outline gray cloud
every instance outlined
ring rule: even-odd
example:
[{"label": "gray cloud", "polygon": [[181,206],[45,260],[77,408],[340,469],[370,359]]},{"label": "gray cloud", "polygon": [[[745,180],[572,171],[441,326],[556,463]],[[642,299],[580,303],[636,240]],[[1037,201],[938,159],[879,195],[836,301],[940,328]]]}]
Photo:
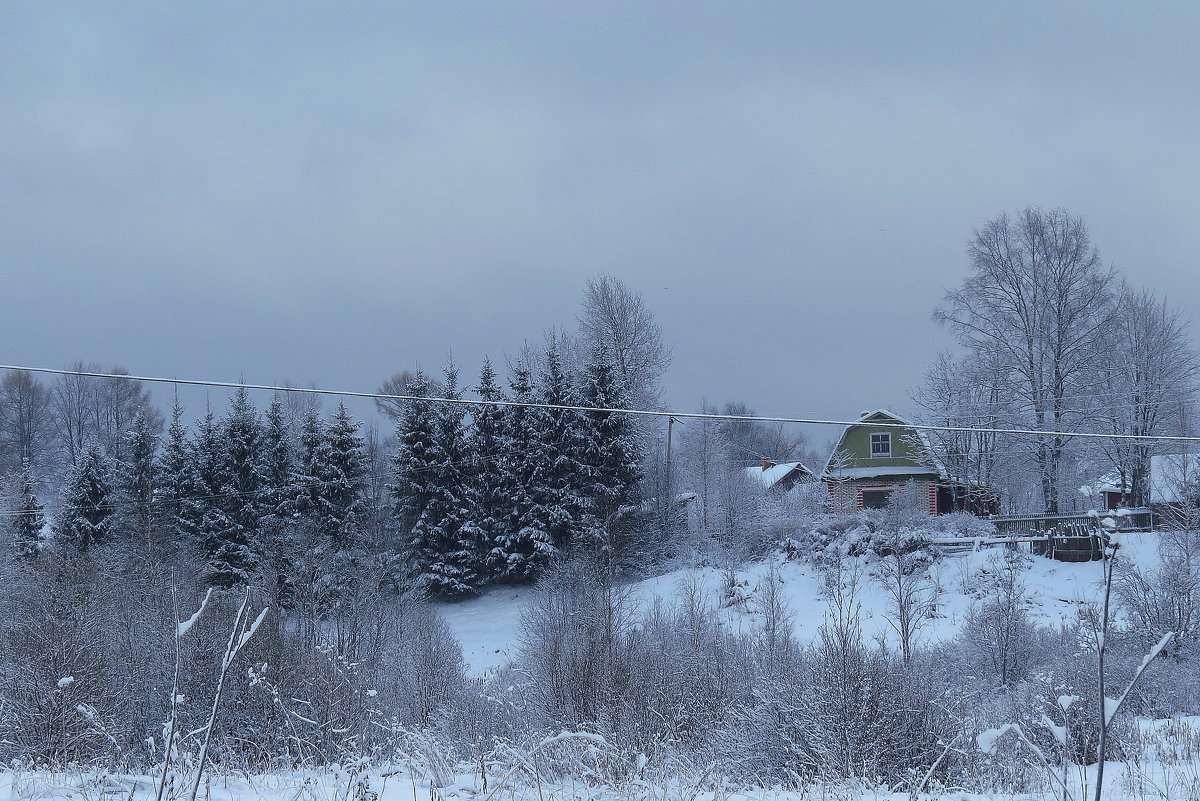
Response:
[{"label": "gray cloud", "polygon": [[987,217],[1030,204],[1063,205],[1086,217],[1105,257],[1188,309],[1200,302],[1193,233],[1198,206],[1196,9],[1123,4],[695,4],[691,3],[309,4],[259,2],[178,8],[149,3],[5,6],[0,13],[0,249],[9,304],[0,319],[0,346],[7,361],[60,365],[78,358],[121,363],[136,371],[373,387],[388,373],[416,362],[436,366],[451,348],[469,371],[483,352],[512,351],[553,323],[571,324],[585,279],[609,271],[646,295],[677,355],[666,389],[674,406],[741,397],[769,413],[843,415],[882,405],[907,406],[907,391],[947,339],[928,319],[929,309],[965,272],[964,240]]}]

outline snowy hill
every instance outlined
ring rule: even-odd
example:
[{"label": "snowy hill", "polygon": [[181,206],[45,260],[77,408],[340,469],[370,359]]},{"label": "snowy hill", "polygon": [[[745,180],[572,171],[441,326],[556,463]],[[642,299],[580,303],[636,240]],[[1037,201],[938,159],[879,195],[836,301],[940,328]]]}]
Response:
[{"label": "snowy hill", "polygon": [[[519,646],[520,620],[536,591],[528,586],[491,590],[472,600],[438,605],[440,613],[461,645],[469,673],[482,674],[507,664]],[[773,570],[779,578],[796,636],[803,641],[816,636],[829,603],[822,590],[822,571],[810,564],[780,559],[742,564],[736,571],[735,602],[725,608],[723,615],[727,624],[735,628],[759,626],[761,620],[755,591]],[[1034,555],[1022,576],[1030,601],[1030,616],[1040,625],[1053,626],[1073,620],[1081,603],[1099,600],[1101,562],[1065,563]],[[932,565],[931,575],[940,589],[936,614],[920,631],[925,642],[948,639],[959,631],[972,604],[979,601],[981,583],[998,548],[982,548],[978,551],[944,556]],[[628,588],[638,605],[670,604],[683,582],[694,582],[716,605],[728,602],[728,571],[710,567],[679,570],[637,582]],[[863,562],[857,592],[864,635],[870,642],[882,638],[892,646],[897,645],[894,631],[887,621],[888,599],[879,583],[871,578]],[[1152,533],[1124,534],[1118,558],[1149,567],[1157,561],[1158,534]]]}]

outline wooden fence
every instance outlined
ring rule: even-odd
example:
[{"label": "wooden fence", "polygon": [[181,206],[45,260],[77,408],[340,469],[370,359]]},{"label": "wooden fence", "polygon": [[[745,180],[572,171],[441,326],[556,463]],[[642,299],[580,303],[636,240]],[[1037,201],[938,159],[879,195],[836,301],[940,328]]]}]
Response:
[{"label": "wooden fence", "polygon": [[991,519],[997,530],[996,536],[984,538],[945,538],[934,540],[930,543],[945,550],[972,550],[983,546],[1002,545],[1014,547],[1027,542],[1033,553],[1068,562],[1088,561],[1102,558],[1110,532],[1150,531],[1153,527],[1154,517],[1150,509],[1141,508],[1100,514],[1041,515],[997,517]]},{"label": "wooden fence", "polygon": [[1103,528],[1114,531],[1147,531],[1153,529],[1154,517],[1152,510],[1148,508],[1133,509],[1096,513],[1018,516],[1002,516],[989,518],[996,527],[998,536],[1044,535],[1059,530],[1071,530],[1078,531],[1082,528],[1101,528],[1101,521],[1112,521],[1111,524],[1106,523]]}]

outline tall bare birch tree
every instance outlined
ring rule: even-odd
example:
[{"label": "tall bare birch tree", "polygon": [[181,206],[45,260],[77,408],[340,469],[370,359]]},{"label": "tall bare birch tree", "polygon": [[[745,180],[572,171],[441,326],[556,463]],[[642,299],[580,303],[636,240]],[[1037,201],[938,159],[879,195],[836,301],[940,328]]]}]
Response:
[{"label": "tall bare birch tree", "polygon": [[[1187,318],[1149,290],[1121,287],[1113,323],[1108,327],[1105,350],[1108,354],[1098,385],[1096,417],[1099,431],[1119,435],[1147,436],[1181,434],[1195,396],[1200,364],[1189,334]],[[1149,480],[1150,457],[1161,449],[1154,441],[1113,438],[1103,450],[1127,489],[1125,504],[1144,506],[1150,503]]]},{"label": "tall bare birch tree", "polygon": [[30,372],[21,370],[7,372],[0,381],[0,474],[19,471],[32,465],[39,465],[48,455],[53,428],[50,412],[50,392]]},{"label": "tall bare birch tree", "polygon": [[1061,208],[1047,211],[1030,206],[1011,219],[1006,213],[985,223],[968,242],[972,271],[960,287],[947,293],[943,305],[933,312],[934,319],[949,327],[967,350],[981,359],[991,360],[1010,369],[1021,423],[1038,433],[1033,443],[1045,511],[1058,512],[1062,462],[1068,439],[1061,434],[1078,420],[1073,396],[1085,394],[1090,371],[1097,363],[1106,327],[1113,320],[1116,270],[1103,264],[1098,251],[1093,247],[1084,221]]},{"label": "tall bare birch tree", "polygon": [[671,363],[671,349],[663,341],[661,329],[641,295],[612,275],[600,274],[588,281],[579,317],[579,330],[582,341],[592,346],[602,346],[611,358],[616,376],[622,385],[623,393],[631,402],[644,408],[656,407],[660,399],[659,381]]},{"label": "tall bare birch tree", "polygon": [[[923,416],[931,422],[957,429],[992,429],[1008,427],[1013,405],[1008,368],[991,360],[981,360],[972,356],[957,358],[942,353],[936,362],[925,372],[923,383],[912,393],[913,400],[923,409]],[[927,433],[951,480],[976,488],[998,488],[1005,476],[1006,454],[1011,446],[1008,438],[990,431],[942,430]]]}]

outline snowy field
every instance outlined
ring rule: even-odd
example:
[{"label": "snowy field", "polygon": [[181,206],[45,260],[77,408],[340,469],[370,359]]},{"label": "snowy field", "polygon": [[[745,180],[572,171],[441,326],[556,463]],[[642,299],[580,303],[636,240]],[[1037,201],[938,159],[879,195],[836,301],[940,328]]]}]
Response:
[{"label": "snowy field", "polygon": [[[462,647],[469,671],[480,675],[508,663],[519,644],[520,619],[535,591],[529,587],[496,589],[468,601],[439,605],[439,610]],[[805,641],[815,636],[828,606],[819,569],[810,564],[783,559],[745,564],[737,572],[739,602],[724,609],[726,623],[735,628],[761,625],[755,597],[757,587],[773,570],[779,577],[797,638]],[[1032,556],[1029,568],[1022,576],[1030,598],[1030,615],[1039,626],[1054,626],[1074,619],[1080,602],[1097,601],[1100,595],[1101,562],[1067,563]],[[977,551],[945,556],[932,567],[933,576],[940,589],[937,616],[923,627],[920,634],[927,642],[947,639],[957,634],[970,607],[979,597],[980,581],[996,548],[982,548]],[[657,602],[670,603],[683,583],[694,582],[717,604],[725,596],[726,571],[713,568],[679,570],[637,583],[630,588],[637,603],[647,607]],[[872,641],[880,637],[895,647],[895,630],[887,623],[887,598],[882,588],[864,573],[857,583],[864,637]],[[1157,562],[1158,533],[1135,533],[1123,535],[1120,557],[1150,568]]]}]

